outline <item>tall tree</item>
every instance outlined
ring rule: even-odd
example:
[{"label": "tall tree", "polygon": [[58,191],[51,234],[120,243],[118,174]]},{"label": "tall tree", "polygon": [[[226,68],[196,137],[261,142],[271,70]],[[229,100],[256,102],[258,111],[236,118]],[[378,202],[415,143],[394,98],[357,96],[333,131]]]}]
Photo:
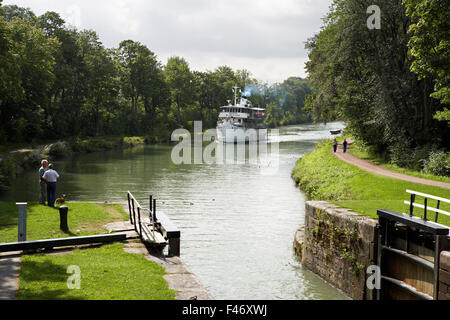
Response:
[{"label": "tall tree", "polygon": [[335,0],[330,12],[320,33],[309,40],[307,46],[310,60],[306,65],[313,88],[313,97],[309,98],[307,104],[315,119],[332,120],[338,118],[345,119],[355,135],[380,152],[387,149],[392,157],[401,158],[407,151],[433,144],[443,145],[444,138],[449,132],[433,120],[433,114],[440,108],[429,96],[432,91],[432,86],[429,79],[420,80],[410,71],[411,63],[408,57],[408,30],[410,23],[401,0],[381,0],[377,1],[382,13],[381,30],[368,30],[366,9],[373,3],[367,0]]},{"label": "tall tree", "polygon": [[[439,100],[443,104],[450,105],[450,56],[450,7],[448,1],[442,0],[403,0],[406,7],[406,13],[412,20],[409,30],[411,37],[409,41],[409,52],[413,59],[410,69],[422,79],[429,78],[434,82],[434,89],[431,96]],[[443,111],[438,111],[437,117],[442,120],[450,121],[450,111],[445,107]]]},{"label": "tall tree", "polygon": [[164,71],[166,81],[170,89],[172,98],[176,107],[176,118],[179,126],[183,125],[181,113],[183,108],[192,103],[194,99],[194,78],[192,73],[190,70],[189,65],[185,59],[180,57],[170,57]]},{"label": "tall tree", "polygon": [[15,17],[6,27],[0,18],[0,27],[6,36],[6,46],[7,50],[6,59],[1,62],[6,64],[6,82],[12,81],[3,90],[0,100],[0,120],[3,124],[3,136],[10,141],[27,141],[42,135],[42,125],[44,120],[42,107],[48,103],[48,95],[54,80],[53,68],[55,64],[54,55],[60,44],[53,38],[46,38],[43,32],[35,27],[28,21]]},{"label": "tall tree", "polygon": [[102,133],[101,128],[102,119],[104,115],[110,112],[110,108],[115,104],[115,100],[119,89],[117,78],[117,70],[111,55],[103,46],[99,40],[97,34],[93,31],[84,30],[80,33],[79,42],[83,59],[86,66],[87,72],[86,78],[87,82],[87,93],[83,108],[84,114],[88,122],[92,121],[93,125],[88,127],[92,130],[89,134],[93,135],[98,135]]},{"label": "tall tree", "polygon": [[1,6],[1,2],[0,4],[0,15],[2,15],[8,21],[12,21],[13,18],[18,18],[26,20],[28,20],[32,23],[36,23],[36,15],[28,8],[19,7],[16,5],[11,5]]},{"label": "tall tree", "polygon": [[136,126],[138,109],[139,98],[138,87],[138,70],[135,66],[135,63],[138,56],[141,45],[139,42],[135,42],[131,40],[126,40],[119,43],[118,53],[118,57],[121,68],[121,80],[122,92],[130,101],[130,107],[132,119],[135,123],[135,125],[130,125],[131,131],[135,131]]}]

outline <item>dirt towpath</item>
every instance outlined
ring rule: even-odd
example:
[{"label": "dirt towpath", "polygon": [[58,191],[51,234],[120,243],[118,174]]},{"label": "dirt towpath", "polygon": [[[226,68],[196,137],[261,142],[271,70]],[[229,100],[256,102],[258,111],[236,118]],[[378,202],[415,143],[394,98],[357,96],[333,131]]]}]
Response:
[{"label": "dirt towpath", "polygon": [[[347,151],[346,153],[343,152],[342,145],[340,144],[336,153],[331,150],[332,154],[339,159],[345,162],[355,166],[365,171],[393,178],[410,182],[415,183],[438,187],[445,189],[450,190],[450,183],[443,182],[424,179],[403,174],[396,172],[390,170],[374,164],[367,160],[362,159],[351,154]],[[349,146],[355,141],[349,139],[348,141]]]}]

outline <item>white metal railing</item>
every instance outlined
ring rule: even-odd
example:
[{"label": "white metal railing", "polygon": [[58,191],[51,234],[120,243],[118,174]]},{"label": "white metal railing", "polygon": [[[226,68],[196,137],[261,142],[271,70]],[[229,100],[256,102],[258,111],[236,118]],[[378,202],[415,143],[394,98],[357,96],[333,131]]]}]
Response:
[{"label": "white metal railing", "polygon": [[[424,215],[423,219],[427,221],[427,211],[431,211],[436,213],[435,218],[435,222],[439,221],[438,220],[438,214],[440,213],[445,215],[450,216],[450,212],[440,209],[441,202],[448,203],[450,204],[450,199],[448,199],[432,195],[414,191],[410,190],[405,191],[412,196],[410,201],[404,201],[404,204],[410,205],[410,216],[413,216],[413,207],[424,209]],[[424,200],[424,204],[415,203],[415,196],[420,196],[425,198]],[[436,200],[437,202],[436,208],[428,206],[428,199]]]}]

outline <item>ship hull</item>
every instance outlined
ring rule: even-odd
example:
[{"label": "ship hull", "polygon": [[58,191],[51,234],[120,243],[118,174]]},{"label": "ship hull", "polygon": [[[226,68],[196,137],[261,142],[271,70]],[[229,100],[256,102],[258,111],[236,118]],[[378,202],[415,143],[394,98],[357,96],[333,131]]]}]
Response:
[{"label": "ship hull", "polygon": [[251,143],[249,142],[257,143],[263,141],[267,141],[268,137],[268,129],[255,129],[233,128],[217,127],[217,141],[223,143]]}]

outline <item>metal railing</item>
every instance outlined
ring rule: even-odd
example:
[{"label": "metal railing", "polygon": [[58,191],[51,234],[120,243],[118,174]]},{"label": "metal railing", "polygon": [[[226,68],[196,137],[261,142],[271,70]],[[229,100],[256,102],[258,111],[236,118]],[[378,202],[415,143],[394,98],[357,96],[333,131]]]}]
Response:
[{"label": "metal railing", "polygon": [[[450,217],[450,213],[444,210],[440,209],[441,202],[448,203],[450,204],[450,200],[448,199],[431,195],[410,190],[405,191],[410,194],[410,201],[404,201],[404,204],[410,205],[410,216],[413,216],[414,207],[424,209],[424,214],[423,219],[427,222],[427,215],[428,211],[435,212],[435,221],[437,224],[438,218],[438,213],[444,214]],[[422,204],[415,203],[416,197],[417,196],[425,197],[423,206]],[[429,199],[436,200],[437,202],[436,208],[430,207],[428,201]]]},{"label": "metal railing", "polygon": [[[181,232],[162,211],[156,212],[156,200],[150,194],[149,201],[149,207],[147,208],[140,205],[129,190],[127,194],[128,200],[128,205],[130,217],[130,221],[134,226],[135,231],[138,233],[142,240],[149,240],[145,238],[151,238],[150,241],[160,245],[168,245],[168,252],[169,256],[180,256],[180,246]],[[150,229],[141,219],[141,216],[144,212],[148,213]]]},{"label": "metal railing", "polygon": [[[149,203],[149,208],[143,207],[136,199],[129,190],[127,193],[129,213],[130,215],[130,221],[134,226],[135,231],[136,231],[142,239],[143,235],[143,228],[146,228],[146,226],[143,222],[141,218],[141,213],[147,212],[149,219],[149,221],[151,228],[147,228],[149,232],[151,233],[153,239],[155,239],[155,232],[157,220],[156,215],[156,200],[150,194]],[[136,217],[136,212],[137,214],[137,220]]]}]

